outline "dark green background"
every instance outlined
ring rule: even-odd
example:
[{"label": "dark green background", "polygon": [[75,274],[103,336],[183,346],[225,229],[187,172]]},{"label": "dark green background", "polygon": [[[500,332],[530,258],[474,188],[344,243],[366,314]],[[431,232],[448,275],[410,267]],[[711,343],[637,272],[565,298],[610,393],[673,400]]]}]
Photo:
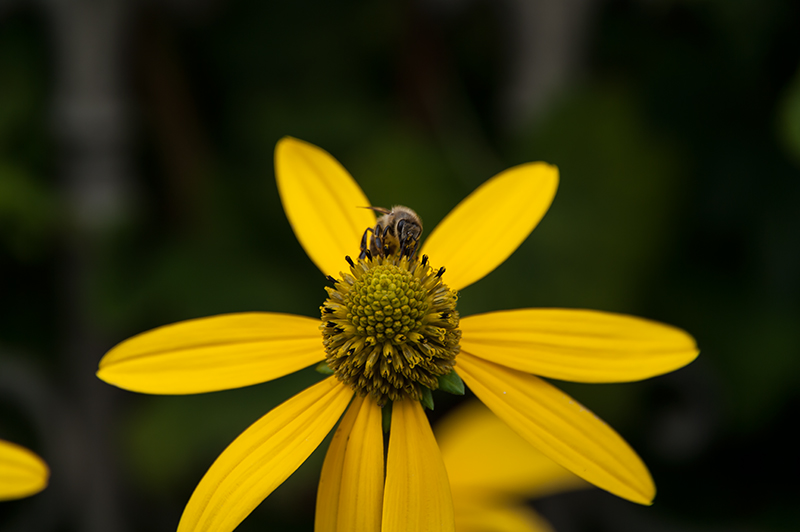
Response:
[{"label": "dark green background", "polygon": [[[519,111],[509,121],[503,105],[513,61],[521,53],[508,2],[272,1],[242,0],[227,2],[130,2],[119,26],[118,85],[111,88],[124,112],[119,117],[120,205],[110,214],[83,225],[68,192],[76,175],[69,171],[80,151],[62,124],[65,56],[69,53],[50,2],[0,2],[0,436],[41,453],[52,467],[52,485],[36,498],[0,504],[0,530],[101,531],[172,531],[196,483],[220,451],[252,421],[320,376],[309,370],[273,382],[235,391],[184,397],[144,396],[114,389],[92,376],[104,351],[134,333],[174,321],[232,311],[280,311],[315,316],[324,295],[324,278],[305,255],[282,212],[273,176],[273,146],[281,136],[292,135],[323,147],[344,163],[375,205],[407,204],[419,212],[428,231],[480,183],[511,165],[539,159],[558,165],[562,181],[553,206],[533,234],[504,265],[460,294],[461,314],[524,307],[579,307],[631,313],[675,324],[694,334],[703,352],[694,364],[673,374],[637,384],[561,386],[615,427],[636,448],[651,469],[660,491],[652,508],[639,507],[595,490],[553,497],[534,503],[560,531],[787,531],[800,529],[797,444],[795,433],[800,401],[800,4],[787,0],[595,2],[571,32],[577,60],[534,113]],[[241,525],[238,530],[312,530],[314,496],[323,453],[318,452]],[[438,394],[434,421],[455,402]]]}]

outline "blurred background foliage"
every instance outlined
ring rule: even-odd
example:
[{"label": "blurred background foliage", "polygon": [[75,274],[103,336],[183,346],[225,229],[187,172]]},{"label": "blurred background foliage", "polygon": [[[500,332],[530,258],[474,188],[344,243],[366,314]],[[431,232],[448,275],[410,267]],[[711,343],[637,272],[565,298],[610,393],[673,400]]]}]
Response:
[{"label": "blurred background foliage", "polygon": [[[0,435],[41,453],[52,467],[52,485],[40,496],[0,506],[0,530],[104,531],[173,530],[192,489],[219,452],[252,421],[320,376],[310,370],[251,388],[197,396],[155,397],[119,391],[94,379],[96,364],[107,349],[129,335],[173,321],[227,312],[258,310],[317,315],[325,280],[304,254],[283,214],[273,177],[273,145],[285,134],[305,139],[331,151],[357,179],[374,205],[407,204],[418,211],[429,231],[478,184],[511,165],[538,159],[558,165],[562,181],[554,204],[538,228],[504,265],[460,295],[461,314],[530,306],[583,307],[636,314],[678,325],[695,335],[703,352],[694,365],[642,384],[560,385],[614,426],[640,452],[655,477],[660,492],[652,508],[641,508],[595,490],[554,496],[534,503],[559,531],[787,531],[800,529],[798,463],[792,430],[800,411],[800,4],[789,0],[507,0],[297,1],[223,0],[146,2],[127,0],[57,2],[0,0]],[[323,454],[319,451],[238,530],[312,530],[316,483]],[[438,395],[432,421],[446,414],[454,399]]]}]

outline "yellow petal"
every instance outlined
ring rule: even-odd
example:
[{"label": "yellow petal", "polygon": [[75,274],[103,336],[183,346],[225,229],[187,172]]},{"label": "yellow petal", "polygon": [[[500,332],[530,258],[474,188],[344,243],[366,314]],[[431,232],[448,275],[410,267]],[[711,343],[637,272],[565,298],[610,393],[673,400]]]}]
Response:
[{"label": "yellow petal", "polygon": [[39,492],[47,486],[49,475],[49,470],[45,462],[38,456],[26,448],[4,440],[0,440],[0,501],[27,497]]},{"label": "yellow petal", "polygon": [[454,493],[454,501],[456,505],[456,532],[554,532],[550,524],[535,512],[521,503],[517,505],[511,504],[492,504],[482,500],[472,501],[460,501]]},{"label": "yellow petal", "polygon": [[324,359],[324,352],[318,320],[294,315],[270,313],[237,313],[185,321],[157,328],[130,338],[111,349],[102,359],[97,376],[108,383],[132,391],[156,394],[189,394],[236,388],[268,381],[294,372]]},{"label": "yellow petal", "polygon": [[567,490],[589,487],[584,481],[546,457],[515,432],[503,421],[478,401],[471,401],[449,414],[436,425],[435,432],[447,471],[457,511],[459,499],[481,497],[491,499],[499,497],[532,498],[544,496]]},{"label": "yellow petal", "polygon": [[384,477],[383,462],[383,435],[381,421],[381,409],[373,400],[357,397],[353,402],[335,435],[326,457],[320,481],[315,526],[315,532],[347,532],[351,531],[380,532]]},{"label": "yellow petal", "polygon": [[352,390],[338,382],[335,377],[330,377],[295,396],[274,409],[248,428],[229,445],[212,465],[196,488],[185,509],[177,532],[201,531],[230,532],[265,498],[302,464],[321,442],[339,418],[352,397]]},{"label": "yellow petal", "polygon": [[556,309],[523,309],[469,316],[461,319],[462,348],[471,354],[514,369],[556,379],[580,382],[620,382],[640,380],[671,371],[684,366],[696,358],[698,352],[694,339],[684,331],[668,325],[631,316],[588,310]]},{"label": "yellow petal", "polygon": [[428,421],[419,402],[407,399],[393,402],[391,429],[387,461],[387,472],[384,496],[382,532],[405,532],[412,530],[419,532],[446,532],[454,530],[453,504],[446,470]]},{"label": "yellow petal", "polygon": [[471,356],[462,349],[457,359],[457,371],[467,385],[492,411],[541,452],[562,466],[595,485],[628,500],[642,504],[650,504],[655,494],[655,486],[646,467],[638,456],[616,432],[575,400],[541,379]]},{"label": "yellow petal", "polygon": [[374,212],[366,208],[371,205],[362,190],[340,163],[327,152],[309,143],[290,137],[285,137],[277,143],[275,154],[275,168],[278,187],[285,212],[298,240],[312,260],[325,275],[335,275],[346,266],[344,256],[356,257],[359,252],[361,239],[366,229],[376,224]]},{"label": "yellow petal", "polygon": [[527,237],[544,215],[553,200],[558,183],[558,171],[556,167],[543,163],[526,163],[500,173],[482,185],[456,207],[434,230],[424,243],[421,253],[429,255],[432,265],[446,267],[445,281],[450,288],[459,290],[477,281],[492,271],[509,257]]},{"label": "yellow petal", "polygon": [[363,401],[363,397],[355,396],[335,432],[325,457],[318,486],[315,517],[315,532],[337,532],[339,505],[344,464],[348,441]]}]

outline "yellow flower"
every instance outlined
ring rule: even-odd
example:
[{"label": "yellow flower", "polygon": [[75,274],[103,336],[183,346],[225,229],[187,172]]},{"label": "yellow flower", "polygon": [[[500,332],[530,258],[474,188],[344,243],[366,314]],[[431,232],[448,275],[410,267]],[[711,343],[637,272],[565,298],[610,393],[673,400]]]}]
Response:
[{"label": "yellow flower", "polygon": [[454,505],[456,532],[552,532],[552,526],[525,503],[526,500],[591,486],[540,453],[478,401],[470,401],[449,414],[436,425],[435,434],[448,473]]},{"label": "yellow flower", "polygon": [[[185,508],[178,531],[232,531],[267,496],[302,464],[345,412],[328,451],[320,479],[316,516],[316,531],[358,531],[454,530],[453,506],[445,467],[420,401],[443,379],[461,379],[495,414],[546,456],[593,484],[632,501],[649,505],[656,491],[646,466],[620,436],[585,408],[538,376],[583,382],[612,382],[640,380],[679,368],[698,356],[694,339],[679,329],[633,317],[585,310],[521,309],[459,318],[455,305],[458,291],[488,274],[515,250],[539,222],[553,200],[558,180],[557,168],[541,163],[524,164],[505,171],[485,183],[453,210],[428,237],[416,256],[358,256],[362,236],[377,223],[369,201],[344,168],[324,150],[293,138],[283,138],[276,147],[276,177],[284,209],[302,247],[333,284],[321,309],[323,320],[277,313],[242,313],[192,320],[158,328],[118,344],[101,359],[98,377],[121,388],[145,393],[186,394],[234,388],[269,381],[324,360],[336,373],[273,409],[236,438],[207,471]],[[381,403],[393,401],[385,476]]]},{"label": "yellow flower", "polygon": [[0,501],[28,497],[41,491],[48,485],[49,469],[43,460],[28,449],[7,441],[0,440]]}]

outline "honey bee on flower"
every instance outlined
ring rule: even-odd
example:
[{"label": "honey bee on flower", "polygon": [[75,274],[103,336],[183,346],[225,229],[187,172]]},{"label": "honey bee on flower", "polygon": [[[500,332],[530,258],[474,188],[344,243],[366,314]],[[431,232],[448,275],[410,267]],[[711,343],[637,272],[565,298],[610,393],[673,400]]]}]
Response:
[{"label": "honey bee on flower", "polygon": [[[410,208],[398,205],[388,209],[376,207],[369,208],[384,215],[378,219],[374,228],[367,228],[364,233],[361,242],[359,259],[365,258],[368,251],[374,256],[385,256],[397,254],[414,258],[422,232],[422,222],[419,216]],[[372,233],[371,239],[367,237]]]},{"label": "honey bee on flower", "polygon": [[[457,309],[459,291],[490,273],[517,249],[549,209],[558,184],[558,169],[545,163],[526,163],[501,172],[469,195],[421,242],[422,222],[397,206],[377,219],[365,194],[336,159],[316,146],[287,136],[278,143],[275,156],[276,178],[284,210],[301,245],[331,284],[318,318],[266,312],[230,314],[182,322],[148,331],[118,344],[101,359],[98,377],[121,388],[147,393],[176,394],[209,392],[265,382],[324,361],[333,374],[272,410],[237,437],[212,465],[191,496],[177,530],[229,532],[307,459],[339,420],[320,475],[315,531],[358,531],[454,530],[454,509],[445,466],[423,408],[435,390],[458,391],[464,384],[496,415],[539,452],[590,483],[635,503],[650,504],[655,494],[654,482],[640,458],[615,431],[577,402],[540,377],[594,383],[637,381],[674,370],[692,362],[699,352],[692,337],[678,328],[631,316],[588,310],[560,309],[518,309],[461,317]],[[386,454],[382,424],[385,414],[391,417]]]}]

